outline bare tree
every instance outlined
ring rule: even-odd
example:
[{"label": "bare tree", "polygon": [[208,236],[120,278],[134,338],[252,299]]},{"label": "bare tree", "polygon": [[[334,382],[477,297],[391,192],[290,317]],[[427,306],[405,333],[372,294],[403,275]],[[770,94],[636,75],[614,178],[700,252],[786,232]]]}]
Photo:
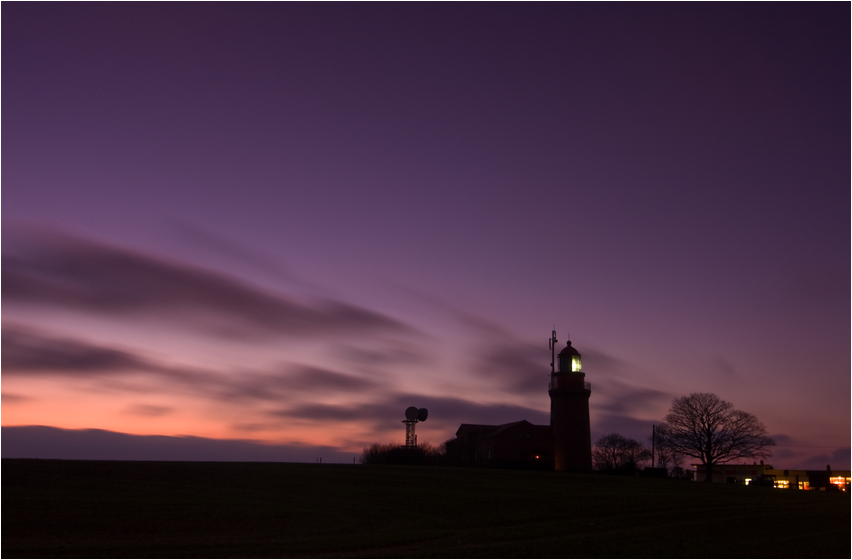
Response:
[{"label": "bare tree", "polygon": [[770,456],[769,447],[775,445],[774,441],[766,435],[767,431],[764,425],[752,414],[734,409],[732,404],[711,393],[695,393],[675,399],[663,425],[657,427],[657,442],[669,453],[695,458],[701,461],[705,469],[707,482],[712,481],[712,468],[716,465],[743,458],[764,458]]},{"label": "bare tree", "polygon": [[595,470],[602,472],[617,473],[623,473],[634,472],[639,463],[650,458],[650,452],[641,445],[638,441],[627,438],[617,433],[612,433],[602,437],[597,441],[592,454],[592,459]]}]

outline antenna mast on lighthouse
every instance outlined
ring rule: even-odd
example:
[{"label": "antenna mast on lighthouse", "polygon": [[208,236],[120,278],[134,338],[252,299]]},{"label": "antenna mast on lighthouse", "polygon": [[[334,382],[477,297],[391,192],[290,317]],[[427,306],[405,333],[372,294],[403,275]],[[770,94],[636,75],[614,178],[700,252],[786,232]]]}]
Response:
[{"label": "antenna mast on lighthouse", "polygon": [[556,337],[556,332],[554,327],[551,338],[549,340],[549,347],[552,352],[552,359],[551,363],[552,371],[552,376],[555,372],[555,352],[556,344],[558,341]]}]

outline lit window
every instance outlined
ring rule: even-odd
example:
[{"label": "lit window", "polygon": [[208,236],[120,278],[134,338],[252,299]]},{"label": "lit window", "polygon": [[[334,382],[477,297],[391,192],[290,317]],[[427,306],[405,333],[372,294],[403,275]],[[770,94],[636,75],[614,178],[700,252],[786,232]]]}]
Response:
[{"label": "lit window", "polygon": [[581,360],[580,356],[575,355],[573,356],[572,357],[572,364],[571,371],[574,372],[580,372],[581,370]]},{"label": "lit window", "polygon": [[776,488],[785,488],[783,489],[789,488],[789,481],[785,480],[776,480],[774,484],[775,489]]},{"label": "lit window", "polygon": [[839,486],[843,490],[845,491],[849,479],[844,477],[829,477],[829,481],[831,484]]}]

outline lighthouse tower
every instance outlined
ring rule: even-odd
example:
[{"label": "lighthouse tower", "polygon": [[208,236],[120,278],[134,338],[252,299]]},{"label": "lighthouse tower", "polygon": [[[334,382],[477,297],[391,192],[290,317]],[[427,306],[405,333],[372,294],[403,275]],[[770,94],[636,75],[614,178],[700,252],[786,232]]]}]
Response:
[{"label": "lighthouse tower", "polygon": [[[592,469],[589,400],[591,391],[590,383],[585,382],[580,353],[573,348],[570,339],[566,346],[551,364],[552,368],[549,392],[551,403],[551,425],[555,442],[554,455],[555,471],[588,472]],[[555,353],[556,334],[554,330],[550,342],[552,353]]]}]

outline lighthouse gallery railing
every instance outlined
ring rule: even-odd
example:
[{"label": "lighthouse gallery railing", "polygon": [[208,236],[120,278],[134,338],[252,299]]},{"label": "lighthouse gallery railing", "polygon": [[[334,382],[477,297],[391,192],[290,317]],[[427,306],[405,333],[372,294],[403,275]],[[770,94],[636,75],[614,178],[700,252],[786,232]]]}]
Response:
[{"label": "lighthouse gallery railing", "polygon": [[[549,390],[551,390],[555,388],[554,378],[551,378],[551,379],[549,383]],[[590,382],[584,382],[584,389],[588,391],[591,391],[591,386]]]}]

